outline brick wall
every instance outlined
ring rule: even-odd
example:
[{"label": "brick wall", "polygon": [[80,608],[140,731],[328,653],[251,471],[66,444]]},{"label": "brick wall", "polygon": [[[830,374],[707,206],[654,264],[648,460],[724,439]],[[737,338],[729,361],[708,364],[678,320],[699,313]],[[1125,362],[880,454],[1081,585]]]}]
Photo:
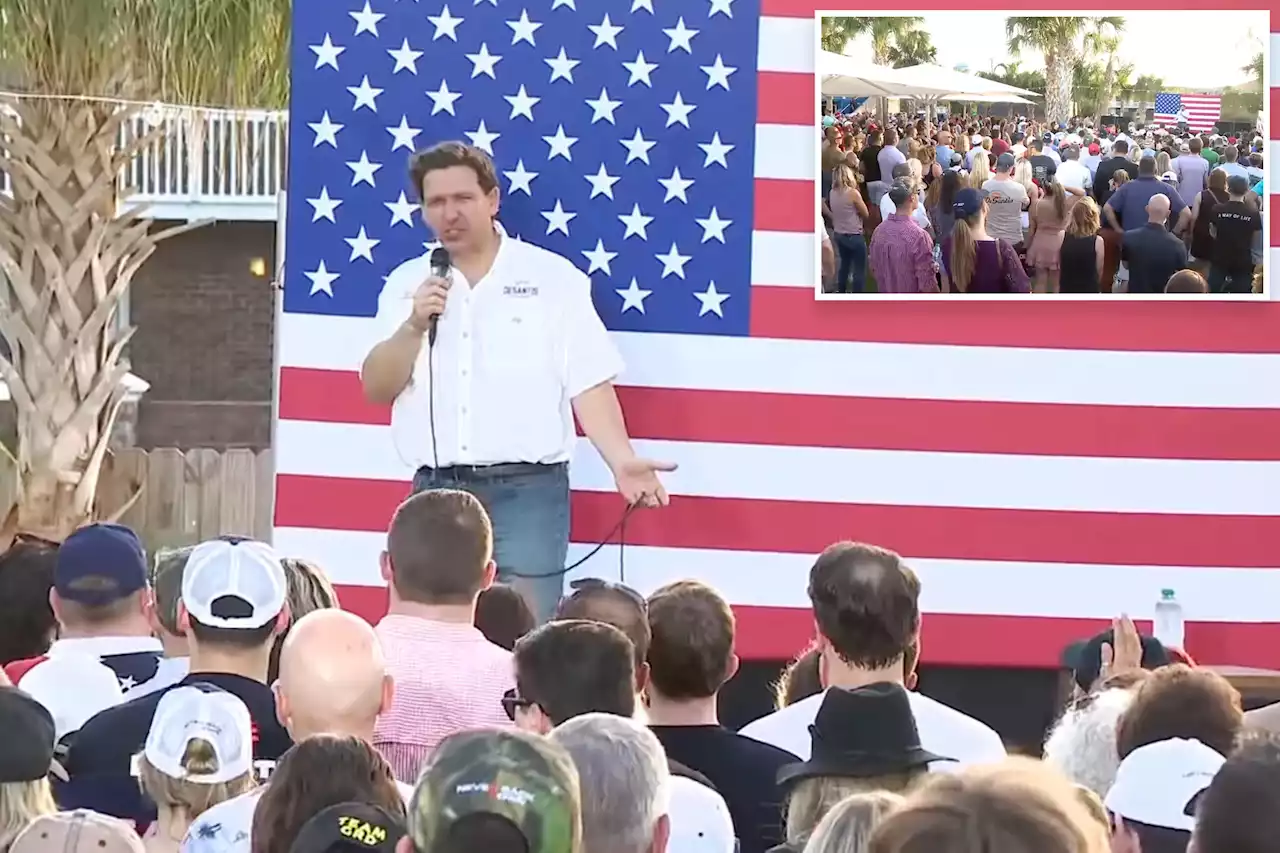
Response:
[{"label": "brick wall", "polygon": [[[269,447],[273,372],[274,295],[269,283],[274,264],[275,223],[229,222],[210,225],[163,242],[133,280],[130,319],[139,328],[129,348],[133,372],[152,385],[139,406],[137,445],[146,449],[157,447],[264,448]],[[268,276],[256,278],[249,269],[254,258],[266,259]]]}]

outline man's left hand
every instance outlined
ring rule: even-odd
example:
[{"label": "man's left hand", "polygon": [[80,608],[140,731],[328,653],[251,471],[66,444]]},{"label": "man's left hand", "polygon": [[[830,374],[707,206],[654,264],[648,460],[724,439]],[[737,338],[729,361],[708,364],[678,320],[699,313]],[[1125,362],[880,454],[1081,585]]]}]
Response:
[{"label": "man's left hand", "polygon": [[666,506],[669,502],[669,497],[658,476],[658,472],[674,472],[677,468],[676,463],[658,461],[637,457],[633,457],[621,463],[614,472],[618,491],[628,503],[646,507]]}]

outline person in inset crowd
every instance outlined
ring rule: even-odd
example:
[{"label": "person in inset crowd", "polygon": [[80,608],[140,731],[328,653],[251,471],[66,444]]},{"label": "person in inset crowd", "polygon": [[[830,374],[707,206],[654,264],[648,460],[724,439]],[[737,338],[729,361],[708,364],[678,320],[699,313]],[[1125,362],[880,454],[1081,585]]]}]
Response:
[{"label": "person in inset crowd", "polygon": [[[555,740],[517,731],[479,730],[455,734],[442,741],[418,782],[408,809],[408,834],[396,848],[399,853],[586,853],[582,841],[583,790],[573,759]],[[494,797],[492,790],[520,791],[520,796]]]},{"label": "person in inset crowd", "polygon": [[1132,704],[1120,718],[1116,732],[1118,754],[1122,760],[1135,750],[1149,744],[1178,738],[1196,740],[1226,756],[1232,752],[1243,729],[1244,721],[1240,693],[1222,676],[1209,670],[1192,668],[1183,664],[1173,664],[1156,670],[1137,687]]},{"label": "person in inset crowd", "polygon": [[128,824],[118,819],[85,810],[48,814],[35,820],[8,846],[7,853],[145,853],[144,844]]},{"label": "person in inset crowd", "polygon": [[1237,750],[1227,758],[1209,785],[1197,799],[1194,810],[1196,820],[1188,853],[1272,853],[1280,834],[1280,737],[1272,733],[1259,732],[1246,735]]},{"label": "person in inset crowd", "polygon": [[58,548],[49,601],[59,625],[59,637],[44,656],[11,663],[5,669],[12,683],[19,684],[25,672],[46,659],[75,654],[99,659],[116,673],[122,692],[155,678],[163,652],[161,643],[152,636],[149,614],[152,605],[145,554],[141,542],[132,530],[119,524],[98,523],[82,527],[70,535]]},{"label": "person in inset crowd", "polygon": [[1071,199],[1082,198],[1088,195],[1092,188],[1093,177],[1088,167],[1080,161],[1080,150],[1076,145],[1066,147],[1063,151],[1063,161],[1055,173],[1055,180],[1068,190],[1075,190],[1079,192],[1071,194]]},{"label": "person in inset crowd", "polygon": [[405,799],[385,759],[365,740],[356,737],[321,734],[305,739],[288,751],[280,761],[254,812],[251,833],[251,853],[290,853],[292,843],[306,824],[325,809],[344,803],[357,802],[379,808],[397,821],[404,821],[406,813]]},{"label": "person in inset crowd", "polygon": [[[919,197],[919,180],[912,174],[912,165],[908,162],[896,165],[893,169],[892,175],[893,182],[903,181],[911,186]],[[922,202],[913,206],[910,214],[913,222],[927,231],[932,225]],[[893,201],[892,195],[887,193],[881,199],[879,207],[882,222],[887,220],[897,212],[898,205]]]},{"label": "person in inset crowd", "polygon": [[[1088,638],[1070,644],[1062,651],[1061,665],[1072,674],[1073,698],[1083,697],[1105,686],[1115,684],[1114,680],[1127,673],[1154,670],[1174,662],[1191,662],[1186,655],[1167,648],[1153,637],[1140,634],[1131,618],[1123,615],[1112,620],[1111,627]],[[1132,679],[1114,686],[1136,686],[1136,680]]]},{"label": "person in inset crowd", "polygon": [[880,293],[938,293],[937,271],[933,259],[933,242],[929,235],[913,218],[920,203],[918,194],[908,178],[898,178],[889,190],[888,197],[896,210],[873,233],[870,246],[870,268]]},{"label": "person in inset crowd", "polygon": [[989,207],[986,219],[986,232],[995,238],[1007,240],[1020,253],[1024,250],[1022,215],[1030,207],[1031,199],[1027,189],[1013,177],[1018,164],[1012,154],[1006,153],[999,156],[993,176],[979,187],[985,191]]},{"label": "person in inset crowd", "polygon": [[1105,260],[1105,246],[1100,233],[1100,217],[1098,205],[1090,196],[1077,201],[1071,208],[1060,252],[1059,293],[1099,293]]},{"label": "person in inset crowd", "polygon": [[1100,207],[1105,206],[1114,191],[1111,181],[1116,171],[1132,171],[1132,165],[1128,158],[1129,148],[1128,142],[1122,139],[1117,139],[1114,143],[1111,150],[1111,156],[1100,162],[1094,177],[1093,194]]},{"label": "person in inset crowd", "polygon": [[[877,158],[881,179],[887,182],[892,180],[894,168],[900,164],[906,164],[907,156],[897,147],[898,135],[897,130],[891,127],[884,131],[884,143],[877,153]],[[876,199],[877,204],[880,199]]]},{"label": "person in inset crowd", "polygon": [[[871,684],[907,682],[913,674],[906,672],[906,662],[918,660],[921,619],[919,579],[894,551],[863,543],[841,542],[829,546],[816,560],[809,574],[808,592],[819,637],[824,687],[853,689]],[[964,764],[992,762],[1005,756],[1004,744],[994,730],[977,720],[913,690],[908,695],[924,748]],[[740,733],[773,744],[804,759],[810,754],[810,728],[823,701],[821,695],[805,699],[747,725]]]},{"label": "person in inset crowd", "polygon": [[282,557],[281,562],[284,569],[288,590],[287,600],[291,618],[290,623],[284,632],[276,637],[271,653],[268,668],[268,683],[274,684],[279,676],[279,662],[282,649],[294,625],[312,612],[339,607],[337,594],[323,569],[313,563],[296,558]]},{"label": "person in inset crowd", "polygon": [[396,817],[381,807],[358,802],[337,804],[322,810],[304,824],[290,846],[289,853],[395,853],[406,833],[405,821]]},{"label": "person in inset crowd", "polygon": [[[177,686],[210,685],[236,695],[248,709],[256,731],[253,748],[255,773],[260,781],[268,777],[275,762],[293,743],[276,718],[274,697],[266,681],[268,662],[275,637],[286,629],[290,618],[286,598],[287,584],[280,558],[270,546],[258,541],[230,538],[205,541],[194,548],[183,571],[179,624],[190,645],[190,672]],[[144,797],[133,772],[133,757],[142,750],[161,699],[175,686],[103,711],[88,721],[70,740],[65,765],[71,781],[59,789],[59,803],[65,808],[88,808],[131,821],[142,831],[155,819],[155,806]]]},{"label": "person in inset crowd", "polygon": [[555,621],[588,620],[610,625],[621,631],[631,643],[633,649],[636,699],[634,717],[642,722],[646,721],[645,695],[648,688],[650,667],[647,660],[651,639],[651,631],[645,599],[635,590],[623,584],[592,578],[581,578],[570,583],[571,592],[556,606]]},{"label": "person in inset crowd", "polygon": [[61,654],[53,658],[46,658],[25,672],[16,686],[45,706],[54,718],[57,737],[60,742],[78,731],[88,720],[101,711],[120,704],[125,696],[116,673],[97,658],[72,654]]},{"label": "person in inset crowd", "polygon": [[148,578],[154,600],[149,616],[153,634],[161,643],[163,654],[155,677],[126,691],[124,701],[130,701],[138,697],[170,687],[185,678],[189,671],[189,645],[179,625],[182,575],[194,546],[160,550],[156,555]]},{"label": "person in inset crowd", "polygon": [[778,776],[778,784],[787,794],[785,843],[774,849],[779,853],[801,853],[817,825],[831,808],[851,794],[878,791],[906,794],[923,781],[931,764],[951,763],[952,759],[927,751],[922,747],[906,689],[899,684],[880,683],[849,690],[838,688],[827,691],[812,727],[810,759],[784,767]]},{"label": "person in inset crowd", "polygon": [[1145,220],[1151,222],[1152,203],[1159,195],[1166,200],[1159,207],[1166,212],[1161,222],[1166,229],[1176,235],[1182,235],[1191,225],[1191,212],[1177,190],[1160,180],[1157,174],[1154,158],[1142,157],[1137,166],[1137,178],[1122,185],[1111,195],[1103,208],[1104,217],[1109,225],[1129,231],[1141,227]]},{"label": "person in inset crowd", "polygon": [[0,553],[0,667],[15,661],[43,656],[57,636],[57,624],[50,602],[57,551],[56,546],[40,541],[18,541]]},{"label": "person in inset crowd", "polygon": [[1005,239],[992,236],[986,229],[990,205],[985,190],[963,188],[957,193],[953,206],[954,223],[951,235],[941,246],[941,283],[943,292],[968,293],[1026,293],[1030,291],[1030,282],[1018,255],[1016,245]]},{"label": "person in inset crowd", "polygon": [[156,710],[138,766],[143,791],[157,807],[157,818],[143,838],[147,853],[176,853],[193,821],[213,806],[243,794],[257,786],[253,770],[253,727],[247,706],[231,693],[205,685],[176,687],[164,693]]},{"label": "person in inset crowd", "polygon": [[884,791],[875,791],[849,795],[832,807],[814,829],[805,848],[805,853],[866,853],[871,833],[881,822],[905,803],[905,799],[900,795]]},{"label": "person in inset crowd", "polygon": [[1123,238],[1121,256],[1128,268],[1128,292],[1140,294],[1163,293],[1170,277],[1188,266],[1189,256],[1184,241],[1168,231],[1167,222],[1170,216],[1169,196],[1155,193],[1146,204],[1147,226],[1126,231]]},{"label": "person in inset crowd", "polygon": [[1115,781],[1105,798],[1105,806],[1113,818],[1112,853],[1186,853],[1194,823],[1192,807],[1197,797],[1210,783],[1225,761],[1222,754],[1196,740],[1172,739],[1149,744],[1132,751],[1120,764]]},{"label": "person in inset crowd", "polygon": [[476,626],[490,642],[510,651],[518,640],[537,626],[537,620],[523,593],[509,585],[497,582],[481,592],[477,600],[476,617]]},{"label": "person in inset crowd", "polygon": [[17,835],[34,819],[58,811],[49,783],[50,773],[59,770],[54,762],[56,738],[53,718],[44,706],[17,688],[5,686],[0,688],[0,728],[5,734],[0,739],[0,850],[5,850]]},{"label": "person in inset crowd", "polygon": [[910,796],[902,807],[884,819],[872,833],[867,853],[1014,853],[1110,853],[1107,831],[1091,815],[1074,786],[1043,764],[1024,758],[1011,758],[997,764],[966,769],[959,774],[934,776],[924,787]]},{"label": "person in inset crowd", "polygon": [[822,682],[820,669],[821,663],[821,650],[814,645],[801,653],[785,667],[774,687],[774,709],[779,710],[807,698],[820,694],[825,688]]},{"label": "person in inset crowd", "polygon": [[1178,157],[1173,160],[1173,169],[1177,176],[1179,192],[1186,204],[1191,205],[1199,195],[1208,185],[1210,166],[1201,154],[1202,142],[1198,137],[1194,137],[1182,146]]},{"label": "person in inset crowd", "polygon": [[782,841],[781,796],[777,784],[777,772],[797,757],[776,747],[740,735],[720,725],[717,708],[719,690],[736,674],[739,662],[734,652],[735,620],[728,603],[711,587],[697,580],[683,580],[659,588],[647,600],[652,639],[648,652],[650,671],[648,719],[669,757],[707,776],[725,800],[740,835],[742,853],[761,853]]},{"label": "person in inset crowd", "polygon": [[1081,785],[1103,798],[1114,781],[1120,762],[1116,748],[1116,727],[1120,718],[1132,703],[1136,684],[1125,687],[1118,686],[1102,688],[1073,700],[1051,728],[1044,745],[1044,761],[1077,785]]},{"label": "person in inset crowd", "polygon": [[1210,231],[1213,241],[1208,280],[1210,291],[1216,293],[1251,293],[1254,267],[1252,249],[1255,236],[1261,232],[1263,225],[1261,213],[1256,205],[1246,200],[1250,188],[1248,179],[1238,174],[1229,176],[1227,184],[1228,201],[1215,205],[1210,217]]},{"label": "person in inset crowd", "polygon": [[1052,154],[1052,148],[1049,149],[1051,153],[1047,154],[1045,150],[1045,143],[1043,139],[1035,138],[1030,141],[1027,159],[1031,163],[1033,179],[1041,189],[1046,189],[1048,183],[1052,182],[1057,169],[1058,160]]},{"label": "person in inset crowd", "polygon": [[476,497],[462,490],[422,491],[403,502],[394,514],[381,560],[383,576],[390,586],[389,612],[375,627],[397,689],[391,708],[379,718],[374,743],[387,758],[400,781],[413,783],[434,747],[449,734],[469,728],[510,725],[502,711],[501,696],[515,684],[511,653],[487,640],[474,623],[478,595],[495,581],[496,567],[493,561],[493,532],[487,512]]},{"label": "person in inset crowd", "polygon": [[1199,273],[1192,269],[1186,269],[1178,272],[1171,276],[1165,288],[1165,293],[1209,293],[1208,281]]},{"label": "person in inset crowd", "polygon": [[1247,180],[1249,176],[1247,168],[1239,162],[1239,149],[1234,145],[1228,145],[1223,152],[1223,161],[1215,167],[1222,170],[1227,173],[1228,178],[1235,176],[1239,176]]},{"label": "person in inset crowd", "polygon": [[725,801],[711,789],[670,775],[663,748],[654,734],[636,721],[614,715],[595,713],[578,717],[557,728],[550,736],[573,757],[585,793],[582,806],[583,853],[735,853],[737,846],[735,830]]}]

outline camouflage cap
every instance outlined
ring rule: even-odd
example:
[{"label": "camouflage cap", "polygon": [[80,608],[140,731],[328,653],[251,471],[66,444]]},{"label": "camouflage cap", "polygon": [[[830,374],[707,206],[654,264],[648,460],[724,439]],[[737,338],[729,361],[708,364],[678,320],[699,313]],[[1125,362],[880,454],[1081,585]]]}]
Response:
[{"label": "camouflage cap", "polygon": [[419,853],[432,853],[453,823],[468,815],[486,813],[506,818],[521,832],[528,844],[529,853],[577,853],[581,829],[579,779],[569,753],[551,740],[515,730],[485,730],[458,733],[441,742],[416,786],[408,812],[408,832]]}]

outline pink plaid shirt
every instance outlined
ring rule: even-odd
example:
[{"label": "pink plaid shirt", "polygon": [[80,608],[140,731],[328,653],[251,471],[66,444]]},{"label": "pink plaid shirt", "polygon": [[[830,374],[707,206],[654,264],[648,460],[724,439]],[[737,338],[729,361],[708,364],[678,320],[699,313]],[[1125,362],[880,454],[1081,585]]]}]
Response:
[{"label": "pink plaid shirt", "polygon": [[414,785],[424,764],[441,739],[461,730],[512,726],[500,703],[504,692],[515,686],[512,654],[487,640],[474,625],[440,622],[411,616],[386,615],[376,627],[396,687],[391,709],[378,719],[373,743],[386,758],[400,781]]}]

